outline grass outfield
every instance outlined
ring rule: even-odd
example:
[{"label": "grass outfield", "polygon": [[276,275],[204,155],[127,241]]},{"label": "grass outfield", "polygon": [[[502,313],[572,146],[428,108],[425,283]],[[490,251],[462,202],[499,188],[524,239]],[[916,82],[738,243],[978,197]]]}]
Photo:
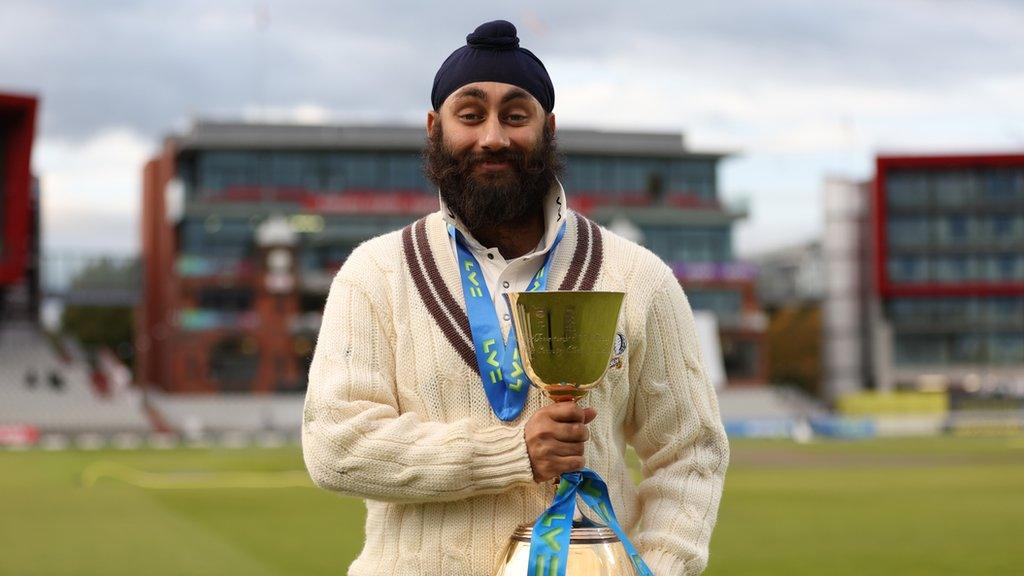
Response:
[{"label": "grass outfield", "polygon": [[[360,549],[364,509],[361,501],[335,496],[311,487],[303,472],[300,450],[294,448],[246,450],[211,449],[69,452],[0,452],[0,575],[286,575],[341,574]],[[707,575],[1016,574],[1024,571],[1024,439],[939,438],[794,445],[789,442],[736,442]]]}]

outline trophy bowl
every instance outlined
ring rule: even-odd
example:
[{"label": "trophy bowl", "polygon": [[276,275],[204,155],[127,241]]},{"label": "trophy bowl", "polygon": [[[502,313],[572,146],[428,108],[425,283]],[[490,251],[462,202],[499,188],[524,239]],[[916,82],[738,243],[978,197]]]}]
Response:
[{"label": "trophy bowl", "polygon": [[[574,526],[571,533],[568,559],[566,567],[566,576],[633,576],[637,573],[619,539],[611,529],[603,526]],[[502,556],[495,576],[526,576],[528,572],[530,543],[533,527],[529,523],[520,526],[514,531]]]},{"label": "trophy bowl", "polygon": [[624,293],[620,292],[576,291],[548,291],[544,292],[511,292],[507,294],[518,341],[518,350],[524,370],[532,383],[551,399],[557,401],[570,400],[577,401],[588,393],[603,377],[608,368]]}]

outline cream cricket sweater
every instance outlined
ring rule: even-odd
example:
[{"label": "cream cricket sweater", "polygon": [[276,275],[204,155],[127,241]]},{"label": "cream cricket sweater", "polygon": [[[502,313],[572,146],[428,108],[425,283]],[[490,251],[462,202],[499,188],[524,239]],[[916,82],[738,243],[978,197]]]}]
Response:
[{"label": "cream cricket sweater", "polygon": [[[552,500],[554,485],[534,483],[524,440],[524,423],[548,401],[533,388],[520,418],[503,423],[492,413],[479,377],[455,259],[441,214],[434,213],[401,230],[367,241],[353,252],[332,283],[310,372],[302,430],[303,455],[311,477],[318,487],[367,500],[366,545],[348,570],[351,576],[491,576],[514,527],[533,522]],[[715,523],[729,452],[713,389],[704,375],[691,310],[672,271],[653,254],[570,211],[566,232],[553,257],[549,286],[565,290],[613,290],[626,292],[619,329],[628,342],[620,368],[613,368],[583,403],[598,410],[586,449],[586,464],[606,480],[618,518],[656,576],[699,574],[707,564],[709,539]],[[627,443],[633,445],[643,462],[644,481],[635,486],[622,456]]]}]

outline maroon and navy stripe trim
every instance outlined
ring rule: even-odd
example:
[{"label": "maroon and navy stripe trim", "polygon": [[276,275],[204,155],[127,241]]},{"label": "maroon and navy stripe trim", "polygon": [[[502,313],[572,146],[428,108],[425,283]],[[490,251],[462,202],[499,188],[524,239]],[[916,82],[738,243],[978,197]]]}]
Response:
[{"label": "maroon and navy stripe trim", "polygon": [[[476,363],[468,317],[465,310],[447,288],[429,248],[426,227],[426,218],[422,218],[402,229],[402,243],[406,263],[420,298],[446,338],[467,365],[475,369]],[[577,222],[576,231],[576,245],[565,277],[558,290],[593,290],[601,269],[603,257],[603,241],[601,231],[597,224],[578,214],[574,214]]]}]

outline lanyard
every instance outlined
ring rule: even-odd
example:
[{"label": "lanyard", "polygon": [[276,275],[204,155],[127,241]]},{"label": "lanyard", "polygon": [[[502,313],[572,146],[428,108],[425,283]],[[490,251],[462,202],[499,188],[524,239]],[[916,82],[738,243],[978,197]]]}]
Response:
[{"label": "lanyard", "polygon": [[577,471],[562,474],[553,503],[534,523],[531,539],[528,574],[546,576],[564,576],[567,565],[571,531],[577,496],[581,497],[587,505],[619,538],[639,576],[654,576],[621,527],[611,504],[606,484],[597,473],[587,468]]},{"label": "lanyard", "polygon": [[[449,224],[448,232],[456,241],[459,268],[479,373],[489,402],[494,413],[503,421],[511,421],[518,417],[525,405],[530,383],[521,365],[514,325],[510,328],[507,343],[503,337],[496,311],[479,263],[468,249],[462,233]],[[533,277],[527,291],[538,291],[546,288],[554,253],[565,232],[564,222],[558,232],[554,242],[545,256],[544,264]]]}]

